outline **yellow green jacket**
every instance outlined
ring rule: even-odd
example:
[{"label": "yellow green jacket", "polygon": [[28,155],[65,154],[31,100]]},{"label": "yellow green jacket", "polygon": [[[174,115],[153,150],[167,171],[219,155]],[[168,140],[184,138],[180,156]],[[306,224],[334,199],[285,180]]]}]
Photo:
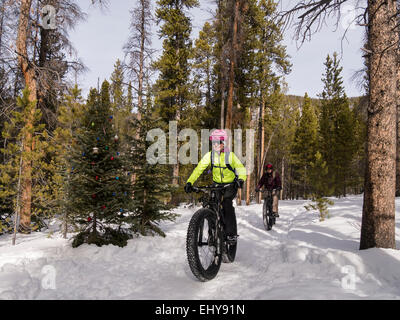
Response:
[{"label": "yellow green jacket", "polygon": [[[235,178],[235,174],[230,170],[226,167],[225,160],[225,153],[221,152],[219,156],[215,151],[213,159],[214,160],[213,177],[213,181],[217,183],[229,183],[233,182]],[[200,161],[187,181],[187,183],[195,184],[194,183],[208,166],[211,165],[211,152],[208,152]],[[229,162],[231,166],[236,172],[239,179],[246,180],[246,169],[234,153],[230,151],[229,158]]]}]

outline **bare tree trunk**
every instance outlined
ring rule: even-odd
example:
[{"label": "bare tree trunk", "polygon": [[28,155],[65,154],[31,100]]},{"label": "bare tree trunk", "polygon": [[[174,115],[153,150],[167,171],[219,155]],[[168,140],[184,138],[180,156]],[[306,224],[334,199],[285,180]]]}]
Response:
[{"label": "bare tree trunk", "polygon": [[368,17],[370,18],[368,30],[368,42],[371,51],[369,61],[369,77],[370,91],[368,113],[367,142],[367,163],[365,179],[365,188],[360,245],[360,249],[366,249],[375,247],[384,248],[395,248],[395,220],[396,142],[396,51],[398,44],[398,33],[394,32],[396,24],[395,16],[396,12],[396,1],[378,1],[368,0]]},{"label": "bare tree trunk", "polygon": [[[399,103],[397,106],[397,116],[396,114],[397,119],[397,123],[396,127],[397,137],[396,150],[397,148],[396,155],[396,197],[400,197],[400,99],[400,95],[398,95],[397,102]],[[400,74],[400,65],[397,69]],[[399,87],[397,93],[399,93],[400,88]]]},{"label": "bare tree trunk", "polygon": [[280,192],[280,199],[283,200],[284,200],[283,195],[285,185],[284,180],[285,182],[285,157],[283,157],[282,160],[281,173],[282,171],[281,178],[281,186],[282,188]]},{"label": "bare tree trunk", "polygon": [[2,46],[3,32],[4,20],[5,4],[3,0],[1,1],[0,14],[0,58],[1,56]]},{"label": "bare tree trunk", "polygon": [[223,11],[222,5],[222,1],[218,0],[217,5],[218,3],[218,22],[220,26],[221,30],[218,34],[218,40],[219,44],[221,47],[221,51],[219,56],[220,74],[220,92],[221,98],[220,109],[220,129],[224,129],[225,127],[225,74],[226,66],[224,56],[224,51],[223,49],[224,45],[224,41],[222,33],[223,19],[222,11]]},{"label": "bare tree trunk", "polygon": [[145,2],[146,1],[142,0],[140,1],[141,5],[141,40],[140,47],[139,68],[138,89],[138,112],[137,117],[140,122],[141,118],[141,111],[143,107],[143,91],[144,69],[144,65],[145,43],[145,36],[146,32],[145,27],[146,26],[145,21],[146,18],[145,13]]},{"label": "bare tree trunk", "polygon": [[228,129],[232,129],[233,105],[234,88],[235,80],[235,73],[236,61],[238,49],[238,34],[239,12],[240,0],[236,0],[234,8],[234,20],[232,28],[232,38],[231,49],[230,64],[229,75],[228,88],[227,105],[226,122],[225,127]]},{"label": "bare tree trunk", "polygon": [[[17,46],[18,60],[19,65],[25,80],[25,86],[30,90],[29,98],[30,102],[37,101],[37,85],[35,77],[35,71],[28,58],[27,41],[29,30],[29,15],[31,7],[31,0],[21,0],[19,20],[17,39],[16,48]],[[31,215],[32,183],[32,164],[28,157],[23,160],[22,169],[23,173],[22,188],[22,205],[20,226],[25,232],[30,232]],[[30,116],[26,121],[27,132],[24,138],[24,152],[26,155],[30,155],[33,149],[32,137],[33,119],[35,111],[34,107]]]},{"label": "bare tree trunk", "polygon": [[[142,118],[141,113],[143,109],[143,93],[144,71],[144,57],[145,53],[146,27],[146,5],[145,0],[140,0],[141,11],[140,38],[140,44],[139,63],[138,86],[138,100],[137,121],[141,121]],[[131,179],[131,182],[134,186],[136,179],[135,166],[134,168],[134,172]],[[136,134],[136,139],[139,139],[140,135],[139,128]]]},{"label": "bare tree trunk", "polygon": [[258,173],[260,174],[262,173],[264,168],[265,162],[269,149],[271,143],[276,131],[278,127],[278,125],[276,125],[273,132],[270,137],[268,143],[267,147],[264,153],[261,165],[261,168],[259,168],[260,172]]},{"label": "bare tree trunk", "polygon": [[[259,143],[260,149],[259,147],[258,162],[258,169],[257,182],[260,180],[263,174],[263,170],[262,155],[264,154],[265,140],[265,129],[264,125],[265,109],[265,102],[264,95],[262,95],[262,102],[260,106],[260,110],[259,115],[260,113],[259,126]],[[262,195],[260,192],[257,197],[257,203],[260,204]]]},{"label": "bare tree trunk", "polygon": [[251,187],[251,174],[248,174],[247,176],[246,193],[246,204],[247,206],[250,205],[250,201]]},{"label": "bare tree trunk", "polygon": [[[275,133],[278,127],[278,125],[277,125],[274,130],[269,139],[268,144],[265,151],[261,162],[261,167],[260,165],[258,174],[261,178],[263,173],[266,158],[269,150],[270,146],[271,143]],[[261,203],[261,194],[260,192],[258,197],[260,200]]]},{"label": "bare tree trunk", "polygon": [[[176,152],[176,164],[173,165],[173,177],[172,184],[177,187],[179,184],[179,165],[178,152],[178,148],[175,148],[177,149],[173,151]],[[179,106],[176,115],[176,120],[178,124],[181,119]],[[177,89],[178,91],[178,88]]]},{"label": "bare tree trunk", "polygon": [[396,145],[396,197],[400,197],[400,47],[397,52],[397,61],[396,59],[397,64],[396,68],[397,72],[396,91],[397,95],[396,99],[397,103],[396,115],[397,119],[396,124],[396,131],[397,135],[396,140],[397,138]]},{"label": "bare tree trunk", "polygon": [[220,117],[221,121],[220,124],[220,128],[223,129],[225,128],[225,121],[224,112],[225,114],[224,105],[224,93],[222,88],[221,90],[221,112]]},{"label": "bare tree trunk", "polygon": [[24,148],[23,143],[22,141],[21,143],[21,149],[19,171],[18,182],[17,189],[17,193],[16,206],[14,224],[14,230],[12,240],[12,245],[15,245],[16,239],[16,233],[17,233],[20,216],[20,202],[21,182],[21,176],[23,155],[22,153]]},{"label": "bare tree trunk", "polygon": [[[246,138],[246,170],[247,174],[246,195],[246,205],[250,205],[250,200],[251,190],[254,189],[250,186],[252,186],[251,182],[252,182],[251,176],[252,176],[251,172],[254,167],[253,158],[254,160],[254,154],[253,152],[249,152],[250,150],[254,150],[254,139],[250,139],[250,141],[247,141],[247,135]],[[254,111],[253,107],[250,107],[250,116],[251,114],[250,128],[254,130],[256,128],[257,124],[257,120],[254,120]],[[257,179],[257,175],[255,173],[255,179]],[[247,150],[247,146],[249,147]]]}]

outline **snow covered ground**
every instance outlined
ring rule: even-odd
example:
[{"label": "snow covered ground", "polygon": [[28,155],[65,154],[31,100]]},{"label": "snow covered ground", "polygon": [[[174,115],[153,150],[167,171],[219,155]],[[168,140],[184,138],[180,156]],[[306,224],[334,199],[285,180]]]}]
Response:
[{"label": "snow covered ground", "polygon": [[[18,236],[16,246],[11,246],[11,236],[0,236],[0,299],[177,299],[181,300],[202,299],[268,300],[273,299],[400,299],[400,251],[383,249],[358,250],[361,224],[362,196],[354,196],[342,199],[335,199],[335,205],[330,208],[330,219],[320,223],[317,213],[308,212],[303,207],[308,201],[280,201],[280,217],[271,232],[265,232],[261,217],[261,205],[236,207],[239,237],[236,261],[232,264],[222,264],[220,271],[215,279],[206,283],[199,282],[192,275],[186,260],[186,232],[189,221],[196,208],[180,208],[176,210],[181,216],[175,221],[162,224],[168,237],[145,237],[132,239],[125,248],[110,246],[100,247],[85,245],[73,250],[70,239],[63,240],[57,231],[53,234],[46,232]],[[400,239],[400,224],[397,212],[396,237]],[[400,198],[395,204],[400,206]],[[396,247],[400,248],[399,240]]]}]

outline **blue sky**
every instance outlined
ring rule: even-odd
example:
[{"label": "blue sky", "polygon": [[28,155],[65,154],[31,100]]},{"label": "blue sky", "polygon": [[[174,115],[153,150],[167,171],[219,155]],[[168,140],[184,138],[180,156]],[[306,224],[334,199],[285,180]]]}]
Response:
[{"label": "blue sky", "polygon": [[[324,69],[323,64],[328,54],[332,55],[335,50],[340,54],[345,88],[348,96],[357,96],[364,93],[351,78],[356,71],[362,68],[362,62],[360,47],[362,46],[363,30],[360,26],[348,31],[346,40],[342,41],[342,37],[344,30],[340,25],[336,32],[333,23],[326,26],[318,33],[314,35],[311,42],[307,42],[298,50],[293,37],[294,29],[289,29],[285,32],[284,43],[293,65],[292,72],[286,78],[289,94],[302,95],[306,92],[312,97],[316,97],[322,91],[323,87],[321,80]],[[71,40],[77,50],[78,55],[90,70],[78,78],[78,82],[84,93],[86,95],[90,87],[96,87],[98,78],[102,81],[111,75],[115,61],[124,57],[122,48],[128,37],[130,18],[129,10],[135,5],[135,1],[121,0],[110,0],[108,10],[100,10],[91,6],[91,0],[80,0],[79,4],[84,11],[88,13],[88,19],[71,32]],[[193,38],[197,36],[205,21],[211,17],[206,9],[210,9],[209,0],[201,1],[200,8],[193,9],[190,13],[193,23]],[[156,24],[153,29],[154,36],[153,47],[161,49],[161,44],[156,35],[157,28]]]}]

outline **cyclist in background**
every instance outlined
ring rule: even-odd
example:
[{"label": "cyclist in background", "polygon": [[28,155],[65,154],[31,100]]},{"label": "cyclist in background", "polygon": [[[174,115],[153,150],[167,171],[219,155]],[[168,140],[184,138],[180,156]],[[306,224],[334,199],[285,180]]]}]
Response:
[{"label": "cyclist in background", "polygon": [[255,191],[258,193],[263,186],[265,190],[272,191],[273,199],[273,205],[272,210],[275,217],[279,217],[278,210],[278,204],[279,200],[278,195],[279,191],[282,190],[282,186],[280,177],[278,172],[274,171],[273,169],[273,165],[268,163],[265,167],[265,172],[261,179],[260,180]]}]

